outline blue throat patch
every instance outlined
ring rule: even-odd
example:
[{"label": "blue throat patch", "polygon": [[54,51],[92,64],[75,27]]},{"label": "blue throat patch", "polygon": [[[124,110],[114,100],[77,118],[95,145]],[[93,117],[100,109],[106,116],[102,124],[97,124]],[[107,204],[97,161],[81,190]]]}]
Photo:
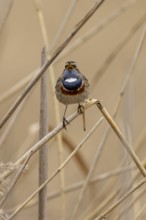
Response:
[{"label": "blue throat patch", "polygon": [[70,90],[78,90],[76,89],[80,88],[81,84],[82,84],[82,80],[81,79],[73,78],[67,78],[67,79],[62,81],[63,86],[67,89]]},{"label": "blue throat patch", "polygon": [[82,79],[80,78],[78,78],[78,71],[74,69],[70,70],[66,70],[65,68],[63,75],[64,75],[62,82],[63,86],[68,90],[77,90],[79,87],[80,89],[80,87],[82,83]]}]

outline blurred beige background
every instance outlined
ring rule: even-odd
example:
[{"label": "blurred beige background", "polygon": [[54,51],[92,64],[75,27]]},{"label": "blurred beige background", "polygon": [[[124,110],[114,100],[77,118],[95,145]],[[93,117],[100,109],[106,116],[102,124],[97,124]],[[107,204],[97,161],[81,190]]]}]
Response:
[{"label": "blurred beige background", "polygon": [[[95,84],[93,90],[92,84],[95,76],[103,65],[106,59],[131,30],[142,18],[146,13],[146,0],[141,0],[133,1],[107,0],[85,25],[73,39],[52,65],[56,80],[61,75],[64,68],[64,63],[69,60],[76,61],[81,72],[86,75],[91,85],[90,98],[100,99],[111,115],[113,113],[117,98],[119,95],[124,81],[129,69],[142,33],[144,26],[144,18],[136,33],[132,35],[128,42],[117,55],[113,61]],[[41,51],[44,44],[37,14],[35,8],[33,0],[29,1],[17,0],[13,1],[7,0],[8,1],[0,0],[0,94],[2,95],[12,87],[39,67],[41,62]],[[124,95],[116,120],[120,128],[134,147],[145,130],[146,86],[145,87],[146,77],[145,72],[146,68],[145,55],[146,42],[144,42],[142,49]],[[14,162],[31,146],[38,141],[38,132],[32,133],[32,126],[39,122],[40,86],[40,82],[38,82],[29,95],[29,97],[4,143],[0,147],[0,158],[3,163]],[[60,0],[42,0],[42,9],[46,25],[49,45],[51,47],[53,42],[66,14],[70,8],[72,1]],[[8,200],[5,204],[6,210],[24,201],[38,186],[38,153],[30,161],[29,169],[26,171],[13,190]],[[123,148],[115,134],[111,131],[108,137],[103,151],[94,173],[96,175],[116,168],[126,153],[123,152]],[[82,116],[75,120],[68,126],[67,131],[63,130],[62,134],[74,143],[74,147],[79,143],[101,116],[101,112],[94,106],[86,111],[86,119],[87,129],[85,133],[82,128]],[[71,14],[57,43],[52,49],[51,55],[66,38],[80,20],[96,2],[95,0],[78,0],[75,5]],[[80,151],[86,166],[89,168],[91,164],[105,130],[107,123],[104,121]],[[65,168],[65,185],[68,186],[85,178],[85,174],[74,158]],[[48,220],[61,219],[61,198],[58,197],[48,201]],[[56,139],[52,139],[49,143],[49,176],[58,166],[58,151]],[[105,27],[94,35],[64,56],[63,55],[68,48],[102,22],[106,20],[105,19],[109,21]],[[54,90],[52,92],[50,77],[49,78],[49,87],[48,91],[49,99],[49,124],[53,129],[56,125],[53,96]],[[24,89],[24,86],[20,90],[6,100],[0,102],[0,117],[1,119]],[[79,191],[67,194],[66,199],[66,219],[70,219]],[[37,205],[22,210],[15,219],[37,219]],[[97,194],[102,187],[103,193],[98,201],[104,200],[108,187],[115,186],[119,180],[115,178],[107,184],[104,192],[104,182],[95,184],[94,189]],[[84,213],[84,209],[88,206],[93,197],[90,193],[90,188],[89,188],[80,209],[79,217]],[[60,181],[58,175],[48,186],[48,192],[52,192],[60,188]],[[143,144],[138,152],[139,159],[144,160],[146,152]],[[68,156],[70,152],[69,148],[64,143],[64,159]],[[73,105],[68,108],[67,116],[76,110],[77,105]],[[119,10],[119,15],[111,22],[108,17]],[[59,103],[61,117],[64,111],[64,106]],[[2,136],[9,122],[9,120],[1,131]],[[120,11],[121,6],[125,6],[125,11]]]}]

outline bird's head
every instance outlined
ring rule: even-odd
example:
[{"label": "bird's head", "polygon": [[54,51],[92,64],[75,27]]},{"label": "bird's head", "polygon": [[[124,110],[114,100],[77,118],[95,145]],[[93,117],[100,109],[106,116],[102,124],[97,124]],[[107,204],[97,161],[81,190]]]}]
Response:
[{"label": "bird's head", "polygon": [[76,69],[77,65],[76,66],[76,62],[72,61],[67,61],[65,65],[65,69],[70,70]]}]

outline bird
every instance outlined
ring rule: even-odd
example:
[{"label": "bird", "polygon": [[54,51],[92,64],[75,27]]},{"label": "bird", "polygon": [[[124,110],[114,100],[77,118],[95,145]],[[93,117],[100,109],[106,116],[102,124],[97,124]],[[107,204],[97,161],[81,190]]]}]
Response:
[{"label": "bird", "polygon": [[87,79],[79,70],[75,61],[67,61],[65,64],[65,66],[62,74],[58,79],[56,84],[55,89],[56,96],[59,102],[60,102],[66,106],[65,109],[63,117],[63,126],[66,130],[66,124],[69,124],[65,117],[66,112],[68,105],[73,104],[78,104],[78,112],[82,113],[81,107],[82,107],[80,103],[85,101],[88,97],[89,93],[89,83]]}]

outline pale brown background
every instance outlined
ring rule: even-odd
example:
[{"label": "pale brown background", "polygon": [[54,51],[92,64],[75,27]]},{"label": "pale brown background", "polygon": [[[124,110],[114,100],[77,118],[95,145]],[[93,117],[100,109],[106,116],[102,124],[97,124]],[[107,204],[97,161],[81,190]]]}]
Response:
[{"label": "pale brown background", "polygon": [[[35,70],[40,66],[40,58],[41,50],[44,45],[36,12],[34,6],[33,0],[15,0],[9,13],[7,19],[5,18],[9,5],[11,1],[0,1],[1,24],[0,41],[0,94],[2,94],[15,84]],[[138,0],[137,2],[100,32],[81,45],[75,50],[66,56],[59,60],[54,62],[53,66],[56,79],[59,77],[63,70],[64,64],[67,60],[75,60],[81,72],[84,73],[90,82],[107,57],[115,47],[128,32],[146,12],[146,0]],[[116,121],[119,126],[125,135],[129,134],[131,144],[135,146],[141,134],[145,130],[146,114],[146,51],[146,42],[145,42],[133,74],[131,78],[120,108]],[[38,133],[34,135],[33,143],[28,141],[31,135],[30,129],[33,124],[39,121],[40,83],[36,83],[38,84],[33,88],[25,105],[6,140],[0,150],[0,160],[5,163],[10,162],[15,162],[32,144],[37,142],[38,138]],[[130,66],[144,26],[141,27],[119,54],[96,85],[96,87],[92,92],[92,84],[91,89],[90,97],[101,100],[111,114],[112,113],[123,82]],[[29,168],[18,182],[5,205],[6,210],[11,208],[25,200],[38,186],[38,153],[31,159]],[[49,45],[51,45],[69,7],[71,1],[67,0],[42,0],[42,7],[46,23]],[[101,157],[94,173],[96,175],[109,170],[115,169],[122,160],[123,154],[123,147],[113,132],[111,130]],[[81,117],[72,122],[66,131],[61,132],[75,143],[75,147],[101,116],[100,112],[94,106],[86,112],[87,131],[84,133],[82,126],[82,119]],[[74,38],[71,43],[73,43],[115,10],[128,1],[114,0],[107,0]],[[64,41],[77,23],[94,4],[96,0],[79,0],[57,44],[52,52]],[[90,166],[107,123],[103,123],[86,143],[80,151],[88,168]],[[84,179],[86,177],[74,159],[65,167],[65,184],[66,186]],[[61,219],[61,199],[60,197],[48,201],[48,219],[54,220]],[[57,143],[55,139],[49,143],[49,175],[58,167],[58,162]],[[79,191],[67,194],[66,198],[66,219],[70,219]],[[37,205],[20,212],[14,219],[37,219]],[[6,101],[2,102],[0,106],[0,117],[1,119],[16,99],[23,90],[23,88]],[[53,129],[56,125],[52,95],[54,93],[51,89],[49,81],[49,123]],[[106,192],[108,195],[108,185],[104,188],[105,181],[95,186],[96,194],[103,190],[99,201],[105,200]],[[59,188],[60,183],[58,175],[48,186],[48,191],[51,192]],[[93,196],[87,192],[80,213],[88,206]],[[143,146],[138,154],[141,160],[145,159],[146,150]],[[68,115],[76,110],[76,105],[68,107]],[[68,147],[64,145],[64,158],[69,155]],[[114,188],[118,181],[123,181],[119,178],[113,180],[112,187]],[[65,107],[59,103],[61,116]],[[111,190],[110,181],[109,182],[109,190]]]}]

